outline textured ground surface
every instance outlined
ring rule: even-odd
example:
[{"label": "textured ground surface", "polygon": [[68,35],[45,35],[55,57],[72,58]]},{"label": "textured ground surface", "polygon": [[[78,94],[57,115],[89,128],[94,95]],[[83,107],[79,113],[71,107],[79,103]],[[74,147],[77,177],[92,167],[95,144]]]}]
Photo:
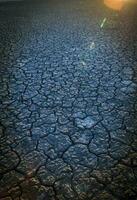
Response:
[{"label": "textured ground surface", "polygon": [[[0,4],[0,128],[0,200],[135,200],[137,193],[137,89],[137,68],[136,51],[137,47],[136,36],[136,24],[135,19],[136,7],[126,6],[117,16],[96,1],[82,0],[51,0],[44,3],[35,4],[28,3]],[[101,30],[100,25],[104,17],[108,18],[105,25]]]}]

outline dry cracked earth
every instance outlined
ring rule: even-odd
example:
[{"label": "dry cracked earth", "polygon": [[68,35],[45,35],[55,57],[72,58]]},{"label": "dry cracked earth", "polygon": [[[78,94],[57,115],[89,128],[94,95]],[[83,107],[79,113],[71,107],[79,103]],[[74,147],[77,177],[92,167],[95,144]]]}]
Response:
[{"label": "dry cracked earth", "polygon": [[[136,5],[126,4],[120,12],[113,12],[103,5],[101,1],[89,0],[48,0],[41,2],[14,2],[0,4],[0,200],[137,200],[137,194],[137,21],[137,9]],[[104,28],[100,26],[103,18],[107,18]]]}]

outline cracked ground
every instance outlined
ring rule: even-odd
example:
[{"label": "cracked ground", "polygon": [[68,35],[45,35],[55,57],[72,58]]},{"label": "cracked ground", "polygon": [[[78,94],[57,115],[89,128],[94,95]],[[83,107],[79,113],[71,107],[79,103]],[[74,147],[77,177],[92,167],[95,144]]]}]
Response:
[{"label": "cracked ground", "polygon": [[[0,3],[0,10],[0,200],[137,200],[137,194],[137,25],[137,7],[127,3],[120,12],[113,11],[104,6],[101,1],[89,0],[49,0],[41,2],[28,2]],[[106,23],[101,27],[102,20],[106,17]]]}]

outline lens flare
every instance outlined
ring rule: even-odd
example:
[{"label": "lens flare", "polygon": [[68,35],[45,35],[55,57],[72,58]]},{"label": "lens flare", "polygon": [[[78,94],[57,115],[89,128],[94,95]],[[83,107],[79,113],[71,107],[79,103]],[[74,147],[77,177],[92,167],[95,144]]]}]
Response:
[{"label": "lens flare", "polygon": [[122,8],[124,4],[124,0],[104,0],[104,4],[108,7],[114,10],[116,10],[120,11]]}]

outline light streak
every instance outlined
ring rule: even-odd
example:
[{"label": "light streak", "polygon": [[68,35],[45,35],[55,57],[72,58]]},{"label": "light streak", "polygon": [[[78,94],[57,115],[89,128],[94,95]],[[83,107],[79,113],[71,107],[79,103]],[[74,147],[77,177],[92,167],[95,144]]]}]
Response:
[{"label": "light streak", "polygon": [[90,45],[90,48],[91,50],[95,48],[95,43],[93,41]]},{"label": "light streak", "polygon": [[104,18],[100,26],[100,28],[103,28],[104,25],[107,19],[108,18]]}]

